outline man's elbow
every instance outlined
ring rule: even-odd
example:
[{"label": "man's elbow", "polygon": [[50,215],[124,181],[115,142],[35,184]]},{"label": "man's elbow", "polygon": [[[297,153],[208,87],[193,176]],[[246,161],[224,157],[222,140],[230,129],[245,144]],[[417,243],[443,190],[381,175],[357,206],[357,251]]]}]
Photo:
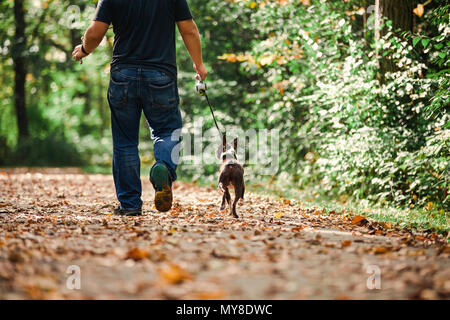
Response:
[{"label": "man's elbow", "polygon": [[104,33],[96,31],[96,30],[92,28],[88,28],[86,32],[85,37],[86,40],[94,42],[99,43],[101,42],[104,36]]},{"label": "man's elbow", "polygon": [[198,35],[198,29],[194,21],[192,20],[186,20],[188,21],[183,21],[179,23],[178,24],[179,29],[180,33],[183,37],[186,36],[194,36]]}]

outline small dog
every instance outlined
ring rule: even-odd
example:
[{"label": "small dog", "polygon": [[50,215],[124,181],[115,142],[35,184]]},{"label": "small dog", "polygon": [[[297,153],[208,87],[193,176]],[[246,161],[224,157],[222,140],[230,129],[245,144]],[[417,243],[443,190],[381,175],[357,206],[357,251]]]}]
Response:
[{"label": "small dog", "polygon": [[[224,210],[227,202],[230,208],[230,213],[233,217],[238,218],[236,211],[236,205],[239,200],[244,198],[245,187],[244,180],[244,168],[237,160],[236,152],[238,140],[236,137],[233,142],[233,147],[227,144],[226,139],[226,135],[223,135],[223,139],[222,146],[218,148],[216,156],[217,155],[218,159],[223,161],[220,167],[219,181],[218,186],[223,193],[222,203],[220,209],[220,210]],[[232,206],[231,203],[231,197],[228,189],[230,186],[234,188],[235,192],[235,196]]]}]

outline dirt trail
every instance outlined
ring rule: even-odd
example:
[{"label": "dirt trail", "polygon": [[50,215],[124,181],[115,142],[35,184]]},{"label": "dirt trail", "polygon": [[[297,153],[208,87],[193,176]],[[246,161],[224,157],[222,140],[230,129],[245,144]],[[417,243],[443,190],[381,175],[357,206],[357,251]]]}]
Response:
[{"label": "dirt trail", "polygon": [[[54,169],[29,171],[25,169],[0,169],[0,299],[111,299],[382,299],[405,299],[409,298],[450,299],[450,248],[440,235],[393,230],[390,225],[352,219],[347,213],[322,212],[319,208],[303,208],[286,200],[273,200],[254,194],[246,194],[245,204],[237,209],[241,217],[236,220],[219,211],[220,195],[216,189],[198,187],[192,184],[176,183],[174,187],[175,204],[172,210],[165,214],[158,213],[153,206],[153,190],[147,179],[143,180],[144,215],[140,217],[118,217],[110,214],[112,204],[116,204],[112,177],[105,175],[86,175],[75,169]],[[78,266],[81,273],[80,290],[68,288],[69,266]],[[368,284],[374,286],[379,283],[382,289],[368,289]],[[380,271],[380,277],[372,276]]]}]

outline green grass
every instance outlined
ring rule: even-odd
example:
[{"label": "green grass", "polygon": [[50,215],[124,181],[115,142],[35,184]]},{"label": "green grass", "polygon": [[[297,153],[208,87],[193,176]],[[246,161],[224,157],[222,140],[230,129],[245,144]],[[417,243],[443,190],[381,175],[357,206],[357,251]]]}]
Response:
[{"label": "green grass", "polygon": [[[104,166],[88,165],[90,166],[85,166],[81,167],[81,171],[91,174],[112,174],[112,168],[108,166]],[[141,166],[141,176],[144,177],[148,177],[150,170],[151,166]]]},{"label": "green grass", "polygon": [[88,165],[90,166],[85,166],[81,167],[82,171],[86,173],[93,174],[112,174],[112,170],[111,167]]},{"label": "green grass", "polygon": [[449,213],[437,210],[431,211],[420,208],[404,208],[370,203],[366,201],[357,201],[350,198],[342,201],[332,198],[314,195],[313,191],[300,190],[287,186],[281,186],[275,183],[258,183],[255,188],[250,182],[247,189],[250,191],[261,194],[272,194],[280,198],[291,199],[297,204],[302,204],[306,207],[317,207],[322,208],[325,214],[331,211],[340,212],[344,211],[353,215],[361,215],[373,220],[380,222],[388,222],[402,229],[414,229],[422,231],[428,230],[444,234],[448,234],[450,230],[450,218]]}]

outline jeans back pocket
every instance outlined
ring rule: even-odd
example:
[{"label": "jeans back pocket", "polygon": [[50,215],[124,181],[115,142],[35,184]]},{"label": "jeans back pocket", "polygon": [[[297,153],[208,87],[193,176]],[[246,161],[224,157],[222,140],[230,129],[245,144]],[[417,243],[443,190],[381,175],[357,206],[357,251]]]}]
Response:
[{"label": "jeans back pocket", "polygon": [[[172,108],[177,106],[177,100],[176,84],[173,79],[168,78],[166,81],[162,81],[150,83],[149,84],[151,102],[155,107],[168,108]],[[167,84],[167,80],[169,81]]]},{"label": "jeans back pocket", "polygon": [[120,108],[124,107],[127,101],[128,93],[129,82],[119,82],[115,81],[111,76],[108,92],[108,95],[109,101],[112,107],[116,108]]}]

